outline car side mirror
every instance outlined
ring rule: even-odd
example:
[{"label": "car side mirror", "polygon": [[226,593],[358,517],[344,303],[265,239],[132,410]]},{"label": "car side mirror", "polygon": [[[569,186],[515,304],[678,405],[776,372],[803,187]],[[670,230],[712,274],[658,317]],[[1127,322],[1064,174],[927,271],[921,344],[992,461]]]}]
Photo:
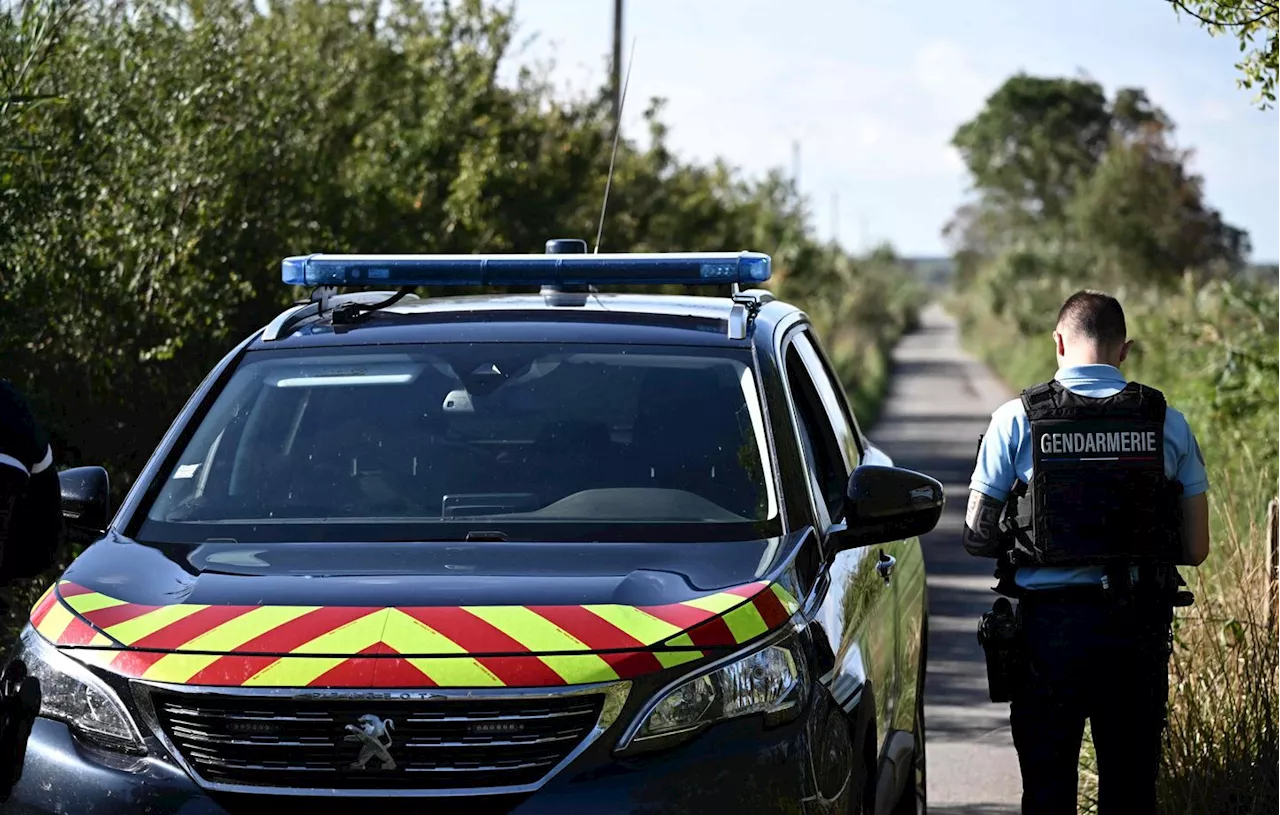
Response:
[{"label": "car side mirror", "polygon": [[864,465],[856,468],[850,477],[846,492],[844,525],[837,533],[837,547],[842,550],[909,538],[927,533],[938,524],[945,501],[943,485],[933,478],[918,472],[902,468],[874,465]]},{"label": "car side mirror", "polygon": [[104,468],[93,466],[84,466],[58,472],[61,489],[62,515],[71,543],[84,543],[100,539],[105,533],[109,522],[110,504],[109,476]]}]

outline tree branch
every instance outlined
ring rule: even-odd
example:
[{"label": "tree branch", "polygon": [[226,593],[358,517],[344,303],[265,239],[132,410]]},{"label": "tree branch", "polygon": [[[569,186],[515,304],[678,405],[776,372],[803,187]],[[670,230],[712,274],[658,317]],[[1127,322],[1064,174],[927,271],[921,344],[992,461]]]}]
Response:
[{"label": "tree branch", "polygon": [[1222,28],[1245,27],[1253,25],[1276,13],[1276,5],[1266,0],[1259,0],[1259,5],[1270,8],[1261,12],[1257,16],[1250,19],[1234,21],[1226,21],[1209,19],[1190,9],[1183,0],[1167,0],[1170,4],[1206,25]]}]

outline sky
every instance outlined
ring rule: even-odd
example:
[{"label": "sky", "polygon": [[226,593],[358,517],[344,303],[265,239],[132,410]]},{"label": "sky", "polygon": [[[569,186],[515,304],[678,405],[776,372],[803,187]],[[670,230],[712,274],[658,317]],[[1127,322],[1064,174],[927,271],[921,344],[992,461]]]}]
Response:
[{"label": "sky", "polygon": [[[664,119],[672,148],[685,159],[723,158],[752,177],[776,167],[798,171],[800,189],[809,201],[815,231],[857,252],[887,240],[903,256],[947,255],[942,228],[969,194],[967,173],[949,140],[957,127],[977,114],[985,100],[1006,78],[1020,70],[1039,76],[1089,76],[1111,94],[1119,87],[1141,86],[1177,123],[1176,144],[1195,150],[1191,169],[1203,176],[1207,200],[1227,221],[1250,232],[1255,262],[1274,262],[1280,255],[1280,115],[1253,107],[1250,92],[1235,87],[1238,41],[1212,37],[1190,18],[1179,18],[1163,0],[624,0],[624,60],[635,39],[634,59],[623,120],[623,135],[644,141],[643,111],[651,97],[665,97]],[[606,82],[612,45],[613,0],[513,0],[519,33],[507,76],[520,64],[551,63],[553,81],[570,93]]]}]

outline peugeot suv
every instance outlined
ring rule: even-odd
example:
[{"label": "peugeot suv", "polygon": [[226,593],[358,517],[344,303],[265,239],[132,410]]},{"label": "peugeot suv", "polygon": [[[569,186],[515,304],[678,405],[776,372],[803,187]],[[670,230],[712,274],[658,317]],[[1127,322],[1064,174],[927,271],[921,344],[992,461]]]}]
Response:
[{"label": "peugeot suv", "polygon": [[[20,778],[0,812],[213,815],[304,805],[311,812],[707,813],[899,813],[923,811],[925,759],[923,700],[927,614],[919,536],[936,525],[945,497],[937,480],[895,466],[862,432],[806,314],[749,285],[769,279],[770,258],[756,253],[586,255],[580,242],[551,242],[545,255],[431,256],[311,255],[284,260],[283,281],[314,291],[228,353],[192,395],[116,512],[108,512],[106,470],[90,467],[61,472],[67,523],[92,542],[37,602],[12,654],[43,690]],[[414,287],[529,287],[532,292],[417,298]],[[715,285],[717,296],[617,293],[617,287]]]}]

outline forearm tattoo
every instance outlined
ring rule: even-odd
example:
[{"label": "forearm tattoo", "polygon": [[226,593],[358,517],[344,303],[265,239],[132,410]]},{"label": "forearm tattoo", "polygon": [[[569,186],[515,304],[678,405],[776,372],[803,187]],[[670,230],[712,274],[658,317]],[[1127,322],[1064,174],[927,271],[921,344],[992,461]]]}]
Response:
[{"label": "forearm tattoo", "polygon": [[966,550],[974,556],[996,557],[1000,554],[1001,542],[999,538],[999,519],[1003,504],[984,494],[976,491],[970,491],[966,514],[963,540]]}]

